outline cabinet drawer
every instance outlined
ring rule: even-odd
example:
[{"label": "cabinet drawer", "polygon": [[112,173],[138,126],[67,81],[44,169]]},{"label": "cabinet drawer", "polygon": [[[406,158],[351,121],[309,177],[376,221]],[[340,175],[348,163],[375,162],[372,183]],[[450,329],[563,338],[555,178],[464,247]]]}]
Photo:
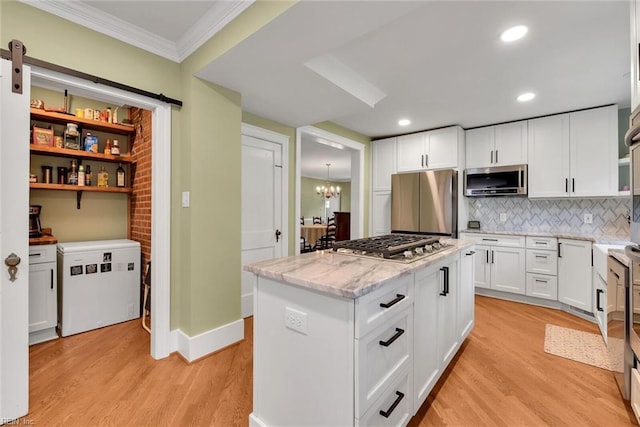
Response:
[{"label": "cabinet drawer", "polygon": [[409,274],[404,277],[394,280],[393,285],[383,286],[377,290],[360,298],[356,299],[355,304],[355,338],[359,339],[377,327],[383,324],[400,312],[413,304],[413,282],[414,278],[413,274]]},{"label": "cabinet drawer", "polygon": [[356,417],[355,426],[405,426],[409,421],[413,414],[413,406],[411,390],[412,390],[412,380],[410,370],[406,369],[395,379],[379,398],[375,400],[367,412],[361,417]]},{"label": "cabinet drawer", "polygon": [[551,251],[528,249],[526,251],[526,271],[529,273],[537,273],[557,276],[557,252]]},{"label": "cabinet drawer", "polygon": [[395,378],[399,375],[399,371],[412,364],[411,356],[413,352],[412,348],[413,324],[412,307],[408,307],[397,316],[374,330],[356,342],[355,355],[357,365],[356,372],[356,403],[355,414],[360,415],[367,411],[371,404],[382,395],[384,391]]},{"label": "cabinet drawer", "polygon": [[526,236],[526,248],[531,249],[543,249],[557,251],[557,238],[553,237],[540,237]]},{"label": "cabinet drawer", "polygon": [[525,248],[525,236],[493,234],[471,233],[461,233],[460,235],[462,239],[466,239],[475,241],[480,244],[484,245],[495,246],[516,247]]},{"label": "cabinet drawer", "polygon": [[35,245],[29,247],[29,264],[37,264],[47,262],[56,262],[56,257],[57,245],[52,244],[50,245]]},{"label": "cabinet drawer", "polygon": [[527,273],[526,291],[526,295],[529,296],[553,300],[557,300],[558,288],[557,277],[548,275],[531,273]]}]

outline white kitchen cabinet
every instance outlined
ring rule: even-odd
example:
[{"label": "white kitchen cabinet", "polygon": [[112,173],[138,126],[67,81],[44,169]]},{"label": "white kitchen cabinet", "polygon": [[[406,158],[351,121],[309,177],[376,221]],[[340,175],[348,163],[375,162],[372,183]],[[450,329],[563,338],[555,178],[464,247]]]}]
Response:
[{"label": "white kitchen cabinet", "polygon": [[459,167],[459,151],[463,138],[462,129],[458,126],[451,126],[451,127],[405,135],[397,137],[397,161],[396,168],[397,172],[403,172],[449,168],[455,168]]},{"label": "white kitchen cabinet", "polygon": [[618,194],[618,181],[617,106],[603,107],[529,120],[529,143],[528,155],[529,161],[528,174],[529,198],[614,196]]},{"label": "white kitchen cabinet", "polygon": [[557,300],[557,239],[554,237],[539,237],[527,236],[526,241],[526,295],[529,296],[553,300]]},{"label": "white kitchen cabinet", "polygon": [[428,267],[416,273],[415,278],[414,305],[414,401],[416,410],[422,405],[456,351],[464,337],[458,335],[456,326],[457,316],[457,295],[459,291],[459,262],[457,257]]},{"label": "white kitchen cabinet", "polygon": [[527,163],[527,120],[503,124],[472,129],[466,131],[466,168],[476,168],[519,164],[523,164]]},{"label": "white kitchen cabinet", "polygon": [[29,251],[29,341],[30,345],[58,338],[56,331],[57,321],[57,279],[56,244],[30,246]]},{"label": "white kitchen cabinet", "polygon": [[590,313],[593,309],[592,298],[592,250],[590,241],[565,239],[559,239],[558,252],[558,301],[583,310]]},{"label": "white kitchen cabinet", "polygon": [[525,267],[526,263],[525,252],[525,236],[480,234],[474,233],[461,233],[461,238],[475,240],[477,243],[475,247],[475,286],[506,292],[525,294],[526,284]]},{"label": "white kitchen cabinet", "polygon": [[474,325],[474,304],[475,300],[474,283],[474,271],[475,249],[472,247],[461,253],[460,264],[460,274],[457,311],[458,315],[458,334],[461,341],[469,334]]},{"label": "white kitchen cabinet", "polygon": [[391,232],[391,191],[379,191],[372,193],[371,202],[370,225],[371,223],[371,236],[385,235]]},{"label": "white kitchen cabinet", "polygon": [[396,137],[378,140],[372,142],[371,158],[371,176],[372,181],[371,188],[373,192],[380,191],[391,191],[391,175],[396,173]]}]

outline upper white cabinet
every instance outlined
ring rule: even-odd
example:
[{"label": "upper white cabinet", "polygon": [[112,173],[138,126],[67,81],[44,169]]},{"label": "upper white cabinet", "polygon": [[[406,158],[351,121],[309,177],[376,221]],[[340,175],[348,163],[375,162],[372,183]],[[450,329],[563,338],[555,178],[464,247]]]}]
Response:
[{"label": "upper white cabinet", "polygon": [[473,129],[466,131],[466,168],[474,168],[520,164],[527,163],[527,120],[510,123]]},{"label": "upper white cabinet", "polygon": [[404,172],[448,168],[459,168],[459,153],[464,137],[462,129],[458,126],[452,126],[446,128],[406,135],[397,137],[397,172]]},{"label": "upper white cabinet", "polygon": [[529,120],[528,130],[529,134],[528,152],[529,164],[528,172],[529,198],[614,196],[618,194],[617,133],[617,106],[609,106]]},{"label": "upper white cabinet", "polygon": [[391,175],[396,173],[396,137],[389,138],[375,141],[372,144],[372,159],[371,163],[372,191],[391,191]]}]

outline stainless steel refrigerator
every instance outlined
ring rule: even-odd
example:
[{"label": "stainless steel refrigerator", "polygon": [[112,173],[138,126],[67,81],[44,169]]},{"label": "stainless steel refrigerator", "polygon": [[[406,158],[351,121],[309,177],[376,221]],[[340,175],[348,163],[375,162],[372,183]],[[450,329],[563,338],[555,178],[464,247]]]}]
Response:
[{"label": "stainless steel refrigerator", "polygon": [[392,174],[391,213],[391,232],[396,233],[413,233],[439,235],[457,237],[458,230],[457,225],[458,196],[457,191],[457,171],[452,169],[400,174]]}]

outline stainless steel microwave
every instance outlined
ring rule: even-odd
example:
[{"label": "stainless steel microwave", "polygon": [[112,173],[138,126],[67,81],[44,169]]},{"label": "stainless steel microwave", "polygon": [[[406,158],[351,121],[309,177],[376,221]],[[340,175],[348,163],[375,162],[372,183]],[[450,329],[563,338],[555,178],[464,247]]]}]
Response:
[{"label": "stainless steel microwave", "polygon": [[481,168],[466,169],[464,173],[464,195],[470,197],[505,196],[527,196],[527,164],[520,165],[500,166]]}]

